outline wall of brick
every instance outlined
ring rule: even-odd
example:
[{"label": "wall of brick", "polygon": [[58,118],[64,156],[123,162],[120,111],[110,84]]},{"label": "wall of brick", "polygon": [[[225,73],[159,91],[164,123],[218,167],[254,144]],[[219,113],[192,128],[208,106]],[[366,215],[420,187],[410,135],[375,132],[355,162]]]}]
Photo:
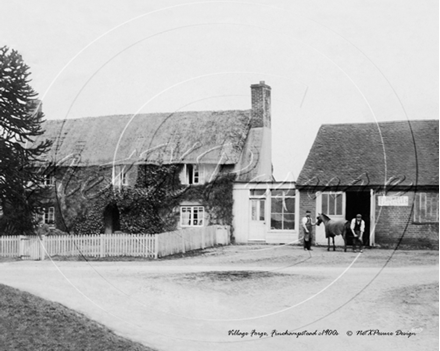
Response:
[{"label": "wall of brick", "polygon": [[251,101],[252,105],[251,116],[251,128],[266,127],[271,128],[271,88],[263,82],[260,82],[260,84],[251,85]]},{"label": "wall of brick", "polygon": [[[439,223],[427,224],[422,224],[414,223],[411,211],[415,196],[415,192],[408,192],[403,195],[408,197],[408,206],[378,206],[378,195],[376,195],[376,208],[375,212],[376,218],[376,228],[375,232],[376,244],[387,247],[395,247],[399,241],[402,248],[431,248],[438,249],[439,245]],[[390,192],[389,196],[397,195],[396,193]]]},{"label": "wall of brick", "polygon": [[[376,195],[376,203],[375,216],[376,220],[375,237],[375,242],[377,246],[395,248],[397,244],[400,240],[400,248],[426,248],[439,249],[439,223],[425,224],[414,223],[411,211],[415,196],[414,192],[410,192],[403,195],[408,197],[409,206],[378,206],[378,195]],[[312,216],[316,218],[316,198],[314,193],[303,190],[300,193],[300,206],[299,211],[301,220],[305,215],[305,210],[311,210]],[[398,192],[388,192],[388,196],[398,195]],[[302,236],[302,230],[300,230],[300,239]]]},{"label": "wall of brick", "polygon": [[[299,236],[301,244],[303,244],[303,240],[301,239],[303,236],[302,223],[302,219],[306,214],[307,209],[308,210],[312,212],[311,213],[312,221],[315,221],[317,216],[316,209],[316,198],[315,194],[307,191],[300,191],[300,203],[299,207],[300,223]],[[316,244],[315,243],[315,229],[313,230],[312,241],[312,245]]]}]

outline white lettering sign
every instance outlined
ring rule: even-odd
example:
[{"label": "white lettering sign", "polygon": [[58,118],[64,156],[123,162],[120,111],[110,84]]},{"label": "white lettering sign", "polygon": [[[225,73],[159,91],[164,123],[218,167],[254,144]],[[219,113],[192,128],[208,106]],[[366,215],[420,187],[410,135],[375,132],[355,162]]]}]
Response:
[{"label": "white lettering sign", "polygon": [[378,199],[378,205],[381,206],[408,206],[408,196],[379,196]]}]

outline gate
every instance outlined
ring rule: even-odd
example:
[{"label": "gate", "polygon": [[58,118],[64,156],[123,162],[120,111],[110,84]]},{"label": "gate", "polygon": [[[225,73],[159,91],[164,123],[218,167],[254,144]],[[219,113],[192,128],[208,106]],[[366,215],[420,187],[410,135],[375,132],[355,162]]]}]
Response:
[{"label": "gate", "polygon": [[41,257],[41,249],[42,251],[40,240],[38,236],[24,236],[20,237],[20,257],[25,260],[39,260]]}]

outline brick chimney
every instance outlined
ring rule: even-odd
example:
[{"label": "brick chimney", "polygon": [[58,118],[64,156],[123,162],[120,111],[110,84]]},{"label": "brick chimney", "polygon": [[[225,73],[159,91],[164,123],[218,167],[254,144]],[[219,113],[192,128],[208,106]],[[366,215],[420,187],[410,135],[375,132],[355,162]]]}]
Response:
[{"label": "brick chimney", "polygon": [[251,98],[252,102],[251,119],[251,128],[255,128],[264,127],[271,128],[271,86],[266,85],[264,81],[260,81],[260,83],[251,85]]}]

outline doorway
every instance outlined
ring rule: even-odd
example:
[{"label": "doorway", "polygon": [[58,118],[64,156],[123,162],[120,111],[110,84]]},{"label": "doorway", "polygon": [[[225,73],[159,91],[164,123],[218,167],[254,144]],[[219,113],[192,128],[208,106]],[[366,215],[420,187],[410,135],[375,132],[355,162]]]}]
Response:
[{"label": "doorway", "polygon": [[105,234],[111,234],[115,232],[120,230],[119,213],[118,207],[114,204],[110,204],[105,208],[104,213],[104,229]]},{"label": "doorway", "polygon": [[250,199],[250,210],[251,216],[250,220],[249,229],[250,230],[248,240],[253,241],[265,241],[266,225],[266,215],[265,213],[266,201],[263,197],[258,199]]},{"label": "doorway", "polygon": [[[363,219],[365,223],[365,230],[362,238],[364,246],[370,246],[370,196],[370,191],[354,191],[352,192],[346,192],[346,219],[350,221],[358,214],[361,214]],[[348,237],[347,245],[352,245],[352,238]]]}]

